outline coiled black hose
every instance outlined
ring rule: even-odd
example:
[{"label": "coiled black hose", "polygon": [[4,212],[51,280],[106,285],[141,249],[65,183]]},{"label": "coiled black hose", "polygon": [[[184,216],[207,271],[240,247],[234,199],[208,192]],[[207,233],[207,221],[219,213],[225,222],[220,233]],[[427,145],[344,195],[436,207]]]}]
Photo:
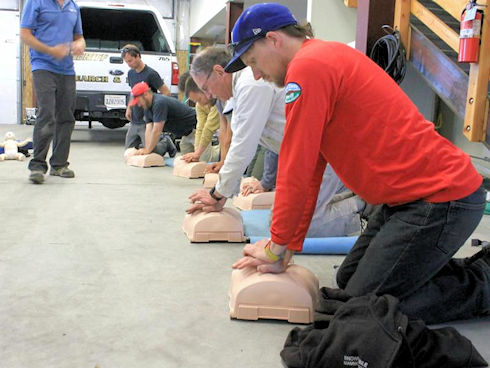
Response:
[{"label": "coiled black hose", "polygon": [[400,38],[400,33],[389,26],[385,25],[382,28],[387,34],[376,41],[370,53],[370,58],[382,68],[399,84],[403,81],[406,73],[406,55],[405,50]]}]

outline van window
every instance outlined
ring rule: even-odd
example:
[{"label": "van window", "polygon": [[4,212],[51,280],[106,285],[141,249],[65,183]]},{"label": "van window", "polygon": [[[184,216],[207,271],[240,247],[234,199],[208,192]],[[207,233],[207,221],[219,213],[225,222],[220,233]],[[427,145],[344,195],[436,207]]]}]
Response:
[{"label": "van window", "polygon": [[152,12],[136,10],[119,9],[81,8],[81,14],[84,37],[86,41],[86,47],[90,50],[119,50],[125,45],[129,43],[134,44],[139,47],[141,51],[150,52],[167,53],[171,52],[167,42]]}]

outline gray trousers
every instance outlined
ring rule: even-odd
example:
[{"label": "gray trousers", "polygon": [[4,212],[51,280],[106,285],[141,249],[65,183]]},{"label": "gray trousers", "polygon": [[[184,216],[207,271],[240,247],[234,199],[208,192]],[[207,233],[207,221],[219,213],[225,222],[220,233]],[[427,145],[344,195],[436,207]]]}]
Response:
[{"label": "gray trousers", "polygon": [[180,146],[180,152],[183,154],[190,153],[195,151],[194,143],[195,139],[195,129],[193,129],[191,133],[189,135],[181,137]]},{"label": "gray trousers", "polygon": [[128,129],[126,136],[125,143],[125,149],[134,148],[138,149],[144,146],[145,138],[146,124],[135,124],[131,122]]},{"label": "gray trousers", "polygon": [[[135,124],[131,122],[126,135],[125,142],[125,149],[131,148],[135,148],[137,149],[145,147],[145,140],[146,124]],[[152,152],[164,156],[169,149],[169,145],[165,139],[160,139],[157,143],[155,147]]]},{"label": "gray trousers", "polygon": [[29,170],[37,170],[47,173],[47,167],[46,158],[51,142],[53,142],[52,155],[49,160],[51,168],[58,169],[69,165],[68,158],[70,149],[71,137],[75,122],[74,114],[76,93],[75,75],[63,75],[44,70],[37,70],[33,72],[33,81],[38,104],[39,111],[34,128],[33,137],[34,154],[28,166]]}]

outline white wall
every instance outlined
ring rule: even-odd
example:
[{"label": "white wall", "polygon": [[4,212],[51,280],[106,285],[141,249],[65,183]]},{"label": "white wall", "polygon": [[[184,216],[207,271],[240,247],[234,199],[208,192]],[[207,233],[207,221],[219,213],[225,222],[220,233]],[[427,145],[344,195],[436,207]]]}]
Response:
[{"label": "white wall", "polygon": [[357,9],[353,8],[347,8],[342,0],[308,0],[308,9],[307,20],[311,23],[316,38],[333,41],[348,43],[355,40],[356,26]]},{"label": "white wall", "polygon": [[190,11],[189,34],[192,35],[195,33],[201,28],[212,18],[224,8],[226,7],[226,0],[190,0]]},{"label": "white wall", "polygon": [[19,10],[19,0],[1,0],[0,5],[0,10]]},{"label": "white wall", "polygon": [[2,93],[0,100],[0,124],[14,124],[19,123],[20,95],[20,42],[19,33],[20,17],[18,11],[0,11],[0,44],[2,47],[2,56],[0,59],[0,90]]}]

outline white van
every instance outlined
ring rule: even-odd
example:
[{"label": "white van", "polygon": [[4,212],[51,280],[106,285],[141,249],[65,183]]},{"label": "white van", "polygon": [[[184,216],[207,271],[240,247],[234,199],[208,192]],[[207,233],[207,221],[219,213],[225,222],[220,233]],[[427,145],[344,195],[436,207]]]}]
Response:
[{"label": "white van", "polygon": [[92,121],[98,121],[108,128],[116,128],[124,126],[127,122],[125,118],[125,112],[130,91],[127,79],[129,68],[124,62],[119,51],[128,43],[136,45],[141,51],[143,62],[156,70],[174,95],[178,95],[178,87],[179,71],[175,53],[175,48],[163,19],[155,8],[145,5],[114,4],[79,1],[84,37],[86,41],[86,52],[81,56],[74,58],[77,94],[75,114],[76,120],[89,122],[90,128]]}]

